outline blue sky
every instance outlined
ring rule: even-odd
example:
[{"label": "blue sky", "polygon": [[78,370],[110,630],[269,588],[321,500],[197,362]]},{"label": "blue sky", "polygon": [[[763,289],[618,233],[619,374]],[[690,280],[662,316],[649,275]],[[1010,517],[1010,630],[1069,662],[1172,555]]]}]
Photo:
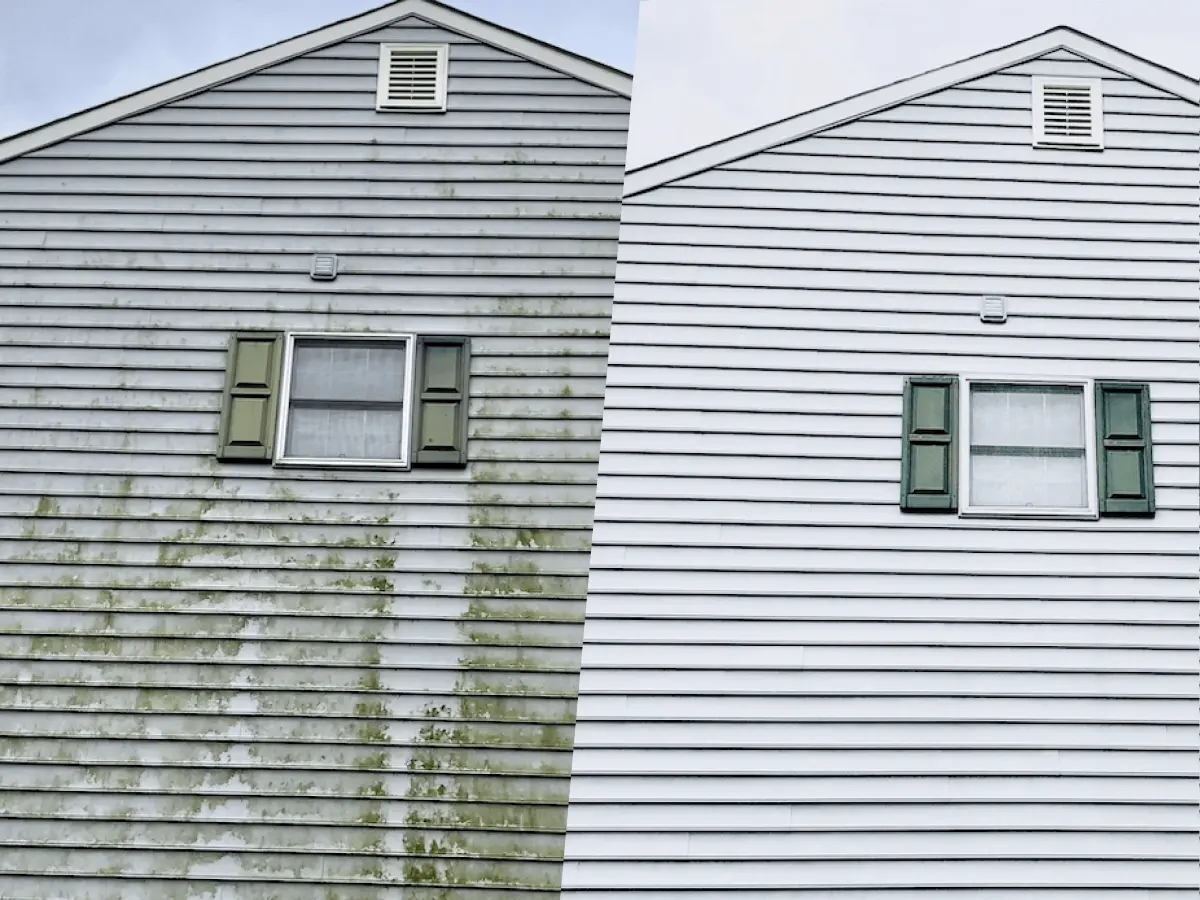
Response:
[{"label": "blue sky", "polygon": [[[1196,0],[750,0],[640,0],[628,0],[450,0],[460,9],[627,70],[637,68],[629,153],[630,164],[638,165],[1064,24],[1195,76],[1200,75],[1200,2]],[[377,0],[23,0],[0,0],[0,135],[11,133],[380,5]]]}]

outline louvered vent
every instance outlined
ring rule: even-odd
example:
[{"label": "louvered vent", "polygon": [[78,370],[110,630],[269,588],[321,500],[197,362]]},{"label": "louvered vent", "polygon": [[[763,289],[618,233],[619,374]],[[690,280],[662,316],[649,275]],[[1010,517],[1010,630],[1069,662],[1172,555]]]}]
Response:
[{"label": "louvered vent", "polygon": [[446,110],[446,94],[448,45],[381,44],[377,94],[377,110],[436,111]]},{"label": "louvered vent", "polygon": [[337,277],[338,261],[336,254],[318,253],[313,255],[310,271],[311,278],[315,280],[332,280]]},{"label": "louvered vent", "polygon": [[1035,78],[1033,83],[1034,103],[1034,142],[1036,146],[1103,149],[1102,121],[1102,101],[1101,82],[1097,79],[1065,79]]}]

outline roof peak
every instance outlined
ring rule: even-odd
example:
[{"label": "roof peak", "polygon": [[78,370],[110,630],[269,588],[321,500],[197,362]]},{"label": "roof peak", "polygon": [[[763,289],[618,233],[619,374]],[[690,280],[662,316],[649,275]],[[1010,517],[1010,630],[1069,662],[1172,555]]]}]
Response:
[{"label": "roof peak", "polygon": [[1132,54],[1067,25],[1058,25],[1024,39],[878,87],[628,170],[626,174],[624,196],[629,197],[704,170],[765,151],[809,135],[1016,64],[1063,48],[1091,61],[1119,71],[1195,103],[1200,103],[1199,81],[1167,67]]},{"label": "roof peak", "polygon": [[436,0],[394,0],[376,8],[100,104],[0,140],[0,163],[191,95],[313,51],[386,26],[394,22],[413,16],[526,58],[586,82],[627,97],[632,95],[632,76],[626,72],[458,10]]}]

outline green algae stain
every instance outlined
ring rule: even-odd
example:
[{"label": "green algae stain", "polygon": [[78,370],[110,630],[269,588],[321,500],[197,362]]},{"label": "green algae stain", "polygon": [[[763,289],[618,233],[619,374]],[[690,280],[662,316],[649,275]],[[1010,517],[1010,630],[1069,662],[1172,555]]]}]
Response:
[{"label": "green algae stain", "polygon": [[471,546],[477,549],[516,550],[531,549],[564,549],[565,545],[562,531],[553,529],[517,528],[487,532],[473,530],[470,536]]},{"label": "green algae stain", "polygon": [[39,500],[34,512],[34,516],[39,517],[50,517],[59,515],[61,511],[59,504],[55,499],[47,496],[43,496]]},{"label": "green algae stain", "polygon": [[377,569],[384,570],[390,570],[394,569],[397,559],[397,554],[394,553],[390,554],[382,554],[372,561],[372,566]]},{"label": "green algae stain", "polygon": [[553,689],[562,670],[543,654],[546,639],[531,631],[546,623],[580,626],[585,578],[543,572],[541,553],[579,552],[581,576],[586,568],[587,535],[538,525],[535,512],[507,504],[487,483],[506,480],[500,471],[484,466],[472,474],[469,542],[476,554],[462,584],[468,603],[456,623],[464,643],[473,648],[463,653],[451,700],[429,702],[407,763],[409,810],[404,822],[405,882],[432,890],[441,886],[453,898],[461,888],[554,891],[560,879],[569,757],[573,741],[573,715],[562,712],[564,702],[573,711],[573,691],[566,697]]},{"label": "green algae stain", "polygon": [[[367,697],[356,702],[351,712],[357,722],[353,739],[360,745],[350,765],[359,772],[376,775],[374,779],[360,785],[356,792],[358,796],[372,802],[359,814],[358,825],[385,828],[388,824],[388,814],[385,802],[390,798],[386,777],[390,772],[390,746],[393,742],[390,730],[391,712],[385,687],[380,672],[382,661],[383,620],[390,612],[390,597],[380,596],[370,609],[374,624],[365,628],[360,639],[368,643],[362,659],[362,669],[353,690]],[[362,842],[358,849],[368,857],[359,868],[358,877],[379,880],[385,876],[383,855],[386,851],[382,831]],[[389,582],[382,590],[391,590]]]},{"label": "green algae stain", "polygon": [[[521,504],[519,482],[554,484],[563,481],[550,471],[516,478],[495,467],[472,484],[469,539],[478,559],[463,581],[423,579],[423,589],[441,594],[433,602],[452,604],[465,587],[458,629],[466,648],[442,690],[451,690],[429,704],[410,755],[398,755],[407,737],[399,735],[388,691],[395,678],[380,660],[393,603],[398,555],[380,528],[390,522],[388,515],[353,523],[375,531],[336,542],[318,541],[310,568],[296,563],[294,588],[303,594],[305,584],[339,586],[360,595],[352,600],[378,621],[360,619],[352,638],[359,680],[350,686],[357,699],[352,707],[339,711],[347,727],[338,740],[353,742],[338,757],[354,774],[341,788],[349,811],[342,821],[358,826],[347,847],[365,856],[356,878],[383,881],[387,856],[396,850],[383,840],[389,828],[402,830],[405,882],[426,886],[420,899],[464,896],[466,886],[545,890],[556,887],[565,819],[565,785],[573,728],[557,694],[545,687],[538,671],[555,669],[540,657],[534,622],[577,623],[582,579],[544,572],[563,554],[587,550],[577,531],[541,527],[538,508]],[[175,611],[199,598],[182,572],[166,571],[162,576],[95,599],[106,608]],[[208,522],[166,537],[148,551],[161,569],[177,569],[204,555],[236,559],[239,536],[223,536],[224,552],[201,540]],[[145,689],[129,701],[144,713],[215,712],[229,695],[220,692]],[[61,659],[69,652],[117,656],[131,651],[123,639],[112,635],[114,618],[100,618],[98,631],[63,650],[63,638],[42,638],[39,650]],[[147,643],[151,657],[173,663],[203,644],[214,656],[237,656],[242,642],[162,640]],[[176,811],[218,811],[226,800],[183,793]],[[201,776],[209,786],[234,775],[208,771]],[[173,520],[198,514],[192,497]],[[408,815],[401,822],[389,809],[407,800]],[[57,505],[45,498],[38,515],[56,516]],[[300,537],[287,552],[303,556],[308,541]],[[116,494],[132,496],[133,479],[123,480]],[[271,493],[289,503],[297,499],[286,487]],[[170,592],[166,595],[141,597],[147,587]],[[204,516],[218,501],[203,500],[199,514]],[[550,697],[559,713],[546,713]],[[325,524],[318,514],[303,519]],[[78,556],[77,544],[63,551]],[[85,692],[71,698],[82,705]]]}]

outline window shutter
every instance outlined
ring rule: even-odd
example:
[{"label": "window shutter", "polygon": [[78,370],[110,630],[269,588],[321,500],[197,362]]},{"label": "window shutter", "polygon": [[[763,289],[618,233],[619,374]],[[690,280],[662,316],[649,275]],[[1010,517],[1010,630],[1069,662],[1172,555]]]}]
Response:
[{"label": "window shutter", "polygon": [[1098,456],[1099,464],[1099,509],[1102,516],[1153,516],[1155,511],[1149,388],[1148,384],[1113,382],[1098,382],[1095,387]]},{"label": "window shutter", "polygon": [[461,467],[466,465],[469,345],[466,337],[425,336],[417,338],[416,380],[415,443],[412,466],[447,467]]},{"label": "window shutter", "polygon": [[217,457],[223,460],[270,462],[273,456],[283,335],[277,332],[243,332],[231,337]]},{"label": "window shutter", "polygon": [[955,432],[957,416],[958,379],[951,376],[932,377],[913,377],[906,380],[904,391],[901,490],[901,508],[908,511],[933,512],[957,512],[957,461]]}]

